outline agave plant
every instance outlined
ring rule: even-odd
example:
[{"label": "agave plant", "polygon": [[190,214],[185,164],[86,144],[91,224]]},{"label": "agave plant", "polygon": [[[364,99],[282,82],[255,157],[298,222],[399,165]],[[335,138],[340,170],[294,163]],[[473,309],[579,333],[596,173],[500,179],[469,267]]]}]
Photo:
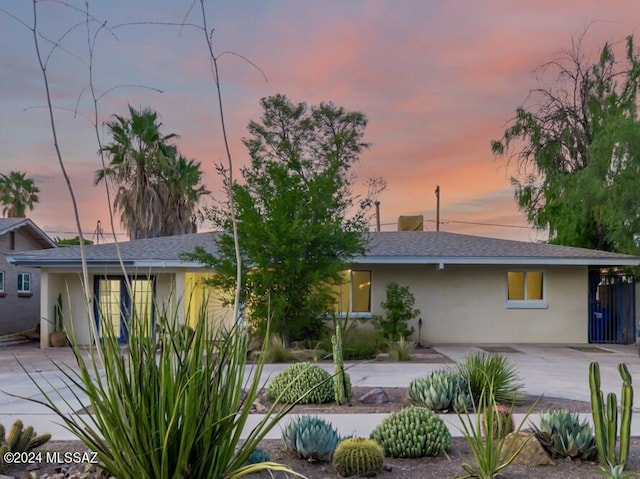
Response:
[{"label": "agave plant", "polygon": [[301,458],[307,459],[311,461],[330,461],[333,454],[340,440],[340,438],[335,428],[328,422],[316,416],[302,415],[293,418],[282,430],[282,435],[286,448],[298,454],[297,455]]},{"label": "agave plant", "polygon": [[437,412],[446,412],[453,409],[460,411],[467,411],[471,406],[471,400],[466,383],[459,373],[449,370],[444,369],[433,371],[427,377],[415,379],[410,383],[408,390],[409,399],[415,404]]},{"label": "agave plant", "polygon": [[569,458],[589,461],[597,458],[597,449],[594,435],[591,425],[585,420],[581,422],[577,413],[572,413],[566,409],[550,410],[541,415],[539,425],[530,424],[539,442],[549,453],[554,458]]}]

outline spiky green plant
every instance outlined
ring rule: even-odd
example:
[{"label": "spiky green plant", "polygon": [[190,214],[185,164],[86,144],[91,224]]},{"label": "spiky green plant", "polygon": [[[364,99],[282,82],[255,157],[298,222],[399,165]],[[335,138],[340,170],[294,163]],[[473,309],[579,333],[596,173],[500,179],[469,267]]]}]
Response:
[{"label": "spiky green plant", "polygon": [[286,341],[279,335],[274,333],[269,335],[267,342],[266,358],[266,362],[273,363],[281,363],[293,360],[293,355],[291,351],[287,346]]},{"label": "spiky green plant", "polygon": [[282,430],[282,435],[286,448],[294,452],[301,458],[307,459],[311,461],[330,461],[333,453],[339,443],[340,438],[335,428],[328,422],[318,416],[302,415],[293,418]]},{"label": "spiky green plant", "polygon": [[382,472],[384,464],[384,452],[381,446],[373,440],[360,437],[355,437],[341,441],[334,452],[333,459],[333,464],[336,471],[342,477],[358,476],[363,477],[370,477]]},{"label": "spiky green plant", "polygon": [[566,409],[552,410],[540,415],[539,425],[531,424],[532,429],[540,443],[552,458],[566,458],[590,461],[596,459],[597,451],[594,434],[591,425],[586,421],[581,421],[577,413],[573,413]]},{"label": "spiky green plant", "polygon": [[483,352],[469,353],[464,360],[457,364],[457,369],[467,384],[475,404],[484,409],[488,404],[479,404],[481,396],[488,400],[489,394],[496,403],[509,405],[521,402],[522,398],[523,384],[518,374],[516,365],[503,355]]},{"label": "spiky green plant", "polygon": [[331,375],[326,371],[317,365],[307,362],[291,364],[278,373],[271,381],[267,389],[267,397],[270,399],[279,398],[281,402],[289,404],[297,403],[304,404],[320,404],[330,402],[334,399],[334,384]]},{"label": "spiky green plant", "polygon": [[415,404],[437,412],[447,412],[451,410],[456,409],[461,411],[470,409],[471,403],[471,398],[468,392],[466,383],[458,372],[446,369],[442,369],[433,371],[425,377],[412,380],[408,388],[408,395],[410,400]]},{"label": "spiky green plant", "polygon": [[414,347],[414,343],[410,341],[407,341],[404,337],[400,337],[397,341],[389,342],[389,355],[392,360],[397,361],[410,361]]},{"label": "spiky green plant", "polygon": [[[463,463],[462,467],[467,474],[460,479],[492,479],[512,463],[529,441],[524,441],[517,448],[513,442],[517,436],[532,410],[536,407],[539,400],[534,403],[526,413],[524,418],[515,430],[516,434],[512,436],[503,435],[501,429],[498,425],[500,420],[498,414],[493,394],[494,389],[490,381],[481,392],[478,402],[474,404],[474,409],[478,411],[482,410],[480,405],[486,405],[482,414],[476,414],[474,419],[467,413],[456,412],[461,424],[461,431],[473,454],[476,463]],[[503,456],[503,451],[510,451],[507,456]],[[508,440],[511,436],[512,440]]]},{"label": "spiky green plant", "polygon": [[262,448],[256,447],[251,453],[247,459],[245,465],[257,464],[266,462],[270,462],[270,457],[268,453]]},{"label": "spiky green plant", "polygon": [[[67,389],[56,391],[55,398],[41,386],[40,378],[32,375],[31,379],[45,397],[41,403],[57,414],[67,428],[91,450],[95,451],[102,467],[108,475],[120,478],[161,479],[185,477],[196,478],[237,478],[262,470],[286,470],[290,474],[297,474],[288,467],[270,462],[245,466],[249,456],[266,434],[291,408],[279,408],[278,397],[262,420],[249,433],[245,440],[240,440],[254,401],[262,386],[260,378],[264,360],[254,364],[251,379],[247,375],[246,368],[249,332],[237,325],[231,331],[213,330],[206,318],[206,305],[202,306],[197,324],[185,342],[181,336],[177,310],[155,308],[154,314],[162,346],[157,353],[157,338],[149,334],[151,311],[140,317],[134,309],[128,323],[129,347],[122,350],[112,328],[102,328],[103,340],[96,344],[104,363],[100,364],[93,349],[89,360],[75,343],[75,334],[70,334],[78,363],[74,368],[58,367],[73,397],[67,397]],[[80,402],[82,410],[93,409],[93,415],[66,412],[79,409],[70,402]]]},{"label": "spiky green plant", "polygon": [[393,457],[401,457],[412,458],[428,456],[436,456],[449,451],[451,447],[451,435],[444,421],[435,413],[425,408],[412,406],[392,413],[383,420],[372,432],[371,438],[381,445],[386,455]]}]

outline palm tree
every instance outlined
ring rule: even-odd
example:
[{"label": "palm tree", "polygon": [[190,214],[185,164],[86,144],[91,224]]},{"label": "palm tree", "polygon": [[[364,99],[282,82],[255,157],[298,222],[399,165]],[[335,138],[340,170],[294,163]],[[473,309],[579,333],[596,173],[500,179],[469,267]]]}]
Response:
[{"label": "palm tree", "polygon": [[102,149],[110,158],[109,164],[96,172],[94,184],[109,180],[115,187],[114,208],[121,214],[121,220],[131,239],[135,239],[180,234],[194,231],[192,217],[195,213],[197,203],[201,196],[208,193],[200,183],[201,175],[200,165],[192,160],[188,161],[178,154],[177,148],[169,142],[178,136],[174,134],[161,135],[157,112],[150,109],[136,110],[129,105],[129,118],[116,115],[115,120],[106,123],[113,141]]},{"label": "palm tree", "polygon": [[22,218],[26,216],[26,209],[33,210],[35,205],[39,200],[37,193],[39,193],[39,188],[35,186],[34,180],[30,178],[26,178],[26,173],[12,171],[8,175],[0,174],[0,202],[3,206],[3,215],[12,218]]},{"label": "palm tree", "polygon": [[200,184],[202,173],[199,163],[192,160],[188,160],[177,152],[176,148],[172,146],[166,151],[165,156],[169,161],[164,170],[164,177],[160,185],[160,189],[163,205],[163,219],[161,227],[161,235],[164,236],[191,233],[196,233],[196,221],[199,211],[198,207],[201,197],[210,193],[204,186]]}]

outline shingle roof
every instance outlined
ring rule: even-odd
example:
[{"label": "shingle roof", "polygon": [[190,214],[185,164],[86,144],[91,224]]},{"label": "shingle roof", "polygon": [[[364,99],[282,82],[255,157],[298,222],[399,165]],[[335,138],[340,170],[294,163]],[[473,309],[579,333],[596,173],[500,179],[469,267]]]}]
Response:
[{"label": "shingle roof", "polygon": [[[370,234],[369,250],[364,256],[353,258],[353,262],[372,264],[378,263],[397,264],[421,263],[426,264],[448,263],[467,264],[564,264],[587,265],[640,265],[640,257],[581,248],[480,237],[443,232],[379,232]],[[178,266],[191,266],[180,259],[180,253],[193,251],[198,245],[215,255],[215,238],[221,234],[208,232],[186,235],[137,240],[119,243],[123,261],[128,264],[163,267]],[[68,265],[79,264],[80,255],[79,246],[6,255],[9,261],[17,264],[41,266],[50,265]],[[93,264],[116,264],[118,260],[115,244],[86,245],[87,262]]]},{"label": "shingle roof", "polygon": [[43,248],[55,248],[56,246],[55,242],[31,220],[28,218],[0,218],[0,236],[19,229],[22,228],[29,230],[33,238],[37,241],[42,244]]}]

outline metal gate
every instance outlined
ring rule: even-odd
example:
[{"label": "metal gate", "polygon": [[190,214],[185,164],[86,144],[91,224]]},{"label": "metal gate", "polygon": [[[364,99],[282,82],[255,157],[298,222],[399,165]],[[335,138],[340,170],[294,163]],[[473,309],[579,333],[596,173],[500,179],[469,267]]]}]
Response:
[{"label": "metal gate", "polygon": [[599,270],[591,270],[589,274],[589,302],[588,306],[589,318],[589,331],[588,338],[590,343],[603,343],[634,344],[636,339],[635,308],[635,275],[619,273],[603,273]]}]

